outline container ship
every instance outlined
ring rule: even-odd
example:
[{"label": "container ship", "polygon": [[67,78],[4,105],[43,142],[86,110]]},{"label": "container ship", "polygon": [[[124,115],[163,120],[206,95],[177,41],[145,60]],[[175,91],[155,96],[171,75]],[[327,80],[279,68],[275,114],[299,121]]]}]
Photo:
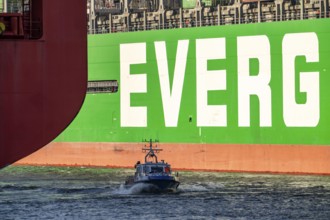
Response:
[{"label": "container ship", "polygon": [[20,164],[77,166],[129,167],[142,157],[141,150],[144,140],[158,140],[162,150],[161,157],[170,161],[174,169],[243,172],[312,174],[330,174],[330,113],[330,41],[329,0],[273,1],[238,0],[234,1],[172,0],[91,1],[87,1],[88,55],[88,86],[84,104],[74,121],[51,143],[28,157],[16,162]]}]

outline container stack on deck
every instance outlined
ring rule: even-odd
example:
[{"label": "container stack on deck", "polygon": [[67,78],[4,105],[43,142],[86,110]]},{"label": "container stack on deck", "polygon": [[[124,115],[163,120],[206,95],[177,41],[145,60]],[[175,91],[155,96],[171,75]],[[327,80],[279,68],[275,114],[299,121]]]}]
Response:
[{"label": "container stack on deck", "polygon": [[312,19],[325,17],[329,17],[329,0],[274,0],[276,1],[262,0],[258,1],[254,0],[166,0],[153,0],[149,1],[145,0],[88,0],[88,29],[90,34],[148,30],[178,28],[206,26],[239,24],[293,20]]}]

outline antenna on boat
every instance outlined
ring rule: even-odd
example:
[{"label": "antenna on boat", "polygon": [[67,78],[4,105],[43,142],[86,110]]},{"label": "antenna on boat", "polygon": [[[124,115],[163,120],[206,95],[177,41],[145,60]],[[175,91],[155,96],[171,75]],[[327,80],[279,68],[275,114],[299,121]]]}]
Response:
[{"label": "antenna on boat", "polygon": [[[145,163],[147,163],[147,159],[150,158],[155,158],[155,162],[158,163],[158,159],[156,155],[156,153],[158,153],[163,150],[162,149],[158,149],[158,147],[157,149],[153,148],[152,143],[152,139],[150,139],[149,142],[149,149],[145,144],[145,147],[141,149],[143,153],[147,153],[145,157]],[[157,140],[154,142],[158,142]],[[157,145],[155,146],[157,147]]]}]

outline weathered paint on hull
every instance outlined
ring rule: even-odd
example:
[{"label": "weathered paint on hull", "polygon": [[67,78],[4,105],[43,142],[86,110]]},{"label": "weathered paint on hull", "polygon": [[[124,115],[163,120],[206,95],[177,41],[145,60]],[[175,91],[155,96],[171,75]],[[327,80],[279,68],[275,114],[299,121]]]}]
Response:
[{"label": "weathered paint on hull", "polygon": [[[284,145],[275,145],[271,144],[263,145],[251,144],[247,145],[241,144],[196,144],[170,143],[163,143],[158,146],[164,150],[159,155],[160,159],[164,158],[177,170],[198,170],[211,171],[244,172],[279,173],[330,175],[330,146]],[[50,144],[26,158],[19,161],[15,164],[22,165],[40,165],[63,166],[89,166],[112,167],[122,167],[131,168],[135,164],[137,160],[143,160],[143,155],[141,152],[141,143],[57,143],[55,142]]]}]

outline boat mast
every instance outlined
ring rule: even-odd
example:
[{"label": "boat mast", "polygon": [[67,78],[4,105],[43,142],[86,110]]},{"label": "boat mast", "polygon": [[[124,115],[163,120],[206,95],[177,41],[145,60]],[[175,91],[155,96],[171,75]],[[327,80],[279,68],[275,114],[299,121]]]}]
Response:
[{"label": "boat mast", "polygon": [[154,149],[152,146],[152,139],[150,139],[149,143],[149,147],[148,149],[146,145],[144,149],[143,147],[142,150],[144,153],[147,152],[148,152],[145,157],[145,163],[147,163],[147,158],[155,158],[155,162],[158,163],[158,159],[156,155],[156,153],[160,153],[159,152],[163,150],[161,149]]}]

